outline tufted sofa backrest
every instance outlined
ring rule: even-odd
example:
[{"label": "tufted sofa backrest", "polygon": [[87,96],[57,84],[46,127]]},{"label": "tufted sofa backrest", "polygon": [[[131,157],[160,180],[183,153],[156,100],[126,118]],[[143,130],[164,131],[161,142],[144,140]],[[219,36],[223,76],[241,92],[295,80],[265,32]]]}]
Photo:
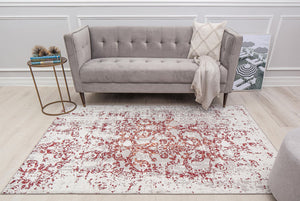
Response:
[{"label": "tufted sofa backrest", "polygon": [[107,57],[145,57],[168,58],[187,58],[190,47],[190,43],[193,31],[191,27],[89,27],[91,44],[91,59]]}]

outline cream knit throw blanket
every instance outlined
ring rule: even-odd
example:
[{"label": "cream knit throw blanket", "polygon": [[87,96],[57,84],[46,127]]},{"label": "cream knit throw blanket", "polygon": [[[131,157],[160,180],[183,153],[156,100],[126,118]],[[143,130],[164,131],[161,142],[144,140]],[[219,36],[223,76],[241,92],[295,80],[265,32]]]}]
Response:
[{"label": "cream knit throw blanket", "polygon": [[207,110],[211,104],[214,98],[219,95],[220,91],[220,74],[219,63],[209,56],[204,55],[199,57],[194,57],[194,62],[199,66],[195,73],[193,81],[190,89],[194,89],[196,98],[195,101],[201,104],[204,109]]}]

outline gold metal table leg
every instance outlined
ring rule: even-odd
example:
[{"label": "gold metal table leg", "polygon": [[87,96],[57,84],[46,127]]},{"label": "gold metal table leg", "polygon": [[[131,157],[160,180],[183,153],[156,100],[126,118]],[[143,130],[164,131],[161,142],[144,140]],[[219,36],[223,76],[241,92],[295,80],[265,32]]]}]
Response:
[{"label": "gold metal table leg", "polygon": [[31,74],[34,84],[37,94],[42,111],[43,110],[43,106],[40,96],[39,92],[35,79],[32,69],[33,68],[29,65],[30,70]]},{"label": "gold metal table leg", "polygon": [[67,82],[65,73],[63,64],[61,64],[63,74],[65,82],[65,84],[68,96],[69,100],[70,102],[71,100],[71,99],[69,91]]},{"label": "gold metal table leg", "polygon": [[55,75],[57,85],[60,97],[63,109],[64,114],[66,112],[63,100],[60,88],[57,76],[55,68],[55,66],[53,66],[53,70]]}]

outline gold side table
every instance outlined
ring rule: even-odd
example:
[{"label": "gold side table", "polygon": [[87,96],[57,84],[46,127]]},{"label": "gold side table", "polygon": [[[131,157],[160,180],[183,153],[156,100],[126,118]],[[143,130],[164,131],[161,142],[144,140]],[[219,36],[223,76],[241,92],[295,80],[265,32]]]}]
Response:
[{"label": "gold side table", "polygon": [[[59,63],[32,65],[31,61],[28,61],[27,64],[29,67],[34,84],[37,94],[40,104],[42,112],[47,115],[55,116],[58,115],[66,114],[76,109],[77,105],[72,101],[71,100],[65,73],[63,64],[67,62],[67,60],[65,57],[61,57],[61,62]],[[41,67],[43,68],[48,67],[52,67],[55,77],[59,94],[60,98],[60,100],[48,103],[49,104],[43,105],[35,79],[34,74],[32,68],[36,68],[34,67]],[[60,65],[62,69],[64,79],[65,83],[65,87],[68,95],[68,100],[63,100],[61,90],[57,76],[56,70],[55,67],[57,66]],[[58,104],[56,103],[61,103],[62,105],[62,112],[58,113],[49,113],[44,111],[46,107],[53,104]],[[71,103],[73,106],[66,109],[65,104],[66,103]]]}]

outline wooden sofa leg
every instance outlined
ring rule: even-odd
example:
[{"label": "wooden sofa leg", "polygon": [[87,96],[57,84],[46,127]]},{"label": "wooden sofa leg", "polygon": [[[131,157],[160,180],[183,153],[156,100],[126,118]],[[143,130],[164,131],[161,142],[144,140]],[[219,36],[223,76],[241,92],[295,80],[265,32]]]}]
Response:
[{"label": "wooden sofa leg", "polygon": [[225,108],[228,96],[228,93],[224,93],[223,102],[223,107]]},{"label": "wooden sofa leg", "polygon": [[86,105],[84,93],[80,92],[80,95],[83,106],[86,107]]}]

